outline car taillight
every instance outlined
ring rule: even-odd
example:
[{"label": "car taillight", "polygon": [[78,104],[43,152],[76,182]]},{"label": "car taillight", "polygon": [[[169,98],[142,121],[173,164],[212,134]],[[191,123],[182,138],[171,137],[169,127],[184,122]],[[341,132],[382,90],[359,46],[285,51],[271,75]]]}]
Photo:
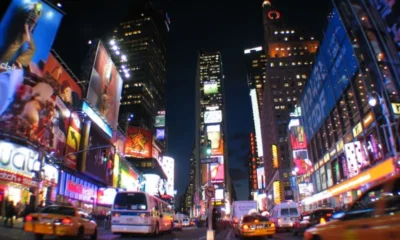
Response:
[{"label": "car taillight", "polygon": [[245,230],[249,229],[249,226],[247,225],[243,225],[242,229],[243,228]]},{"label": "car taillight", "polygon": [[34,218],[30,215],[29,215],[25,217],[25,221],[27,222],[31,222],[33,219]]},{"label": "car taillight", "polygon": [[145,217],[149,217],[151,215],[148,213],[144,213],[140,214],[140,217],[145,218]]},{"label": "car taillight", "polygon": [[320,224],[326,224],[326,220],[323,218],[320,219]]},{"label": "car taillight", "polygon": [[275,224],[273,223],[272,222],[271,227],[275,227]]},{"label": "car taillight", "polygon": [[71,225],[72,223],[72,219],[68,218],[63,218],[65,219],[62,219],[61,223],[64,225]]},{"label": "car taillight", "polygon": [[113,213],[113,217],[119,217],[121,215],[118,213]]},{"label": "car taillight", "polygon": [[280,223],[281,219],[279,218],[277,219],[278,223]]}]

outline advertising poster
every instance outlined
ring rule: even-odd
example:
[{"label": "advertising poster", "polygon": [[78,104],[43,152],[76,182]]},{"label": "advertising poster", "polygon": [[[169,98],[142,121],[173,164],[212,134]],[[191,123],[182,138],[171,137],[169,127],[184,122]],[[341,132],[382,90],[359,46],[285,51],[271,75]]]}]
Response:
[{"label": "advertising poster", "polygon": [[[47,60],[51,46],[53,42],[62,18],[62,14],[41,1],[31,1],[13,0],[0,23],[0,69],[0,123],[3,131],[8,131],[14,135],[28,140],[35,144],[38,144],[50,152],[55,152],[55,155],[63,155],[65,146],[67,121],[70,113],[64,102],[60,101],[61,85],[43,68]],[[25,23],[28,28],[23,28]]]},{"label": "advertising poster", "polygon": [[155,127],[165,127],[165,115],[157,115],[155,118]]},{"label": "advertising poster", "polygon": [[302,175],[305,174],[312,169],[312,164],[308,157],[308,153],[307,149],[303,149],[299,150],[294,150],[293,153],[293,158],[294,164],[297,169],[298,170],[296,174],[298,175]]},{"label": "advertising poster", "polygon": [[78,155],[71,153],[77,152],[79,149],[81,137],[81,121],[77,113],[72,111],[69,123],[67,138],[65,149],[65,156],[69,155],[67,156],[69,157],[65,157],[64,161],[64,165],[72,169],[76,169],[77,167],[77,161]]},{"label": "advertising poster", "polygon": [[349,177],[351,177],[355,176],[361,171],[366,168],[370,165],[363,147],[360,141],[356,141],[354,142],[346,143],[345,146],[345,153],[347,161],[347,168],[349,173]]},{"label": "advertising poster", "polygon": [[163,141],[165,138],[165,129],[161,128],[163,129],[156,129],[156,139],[160,141]]},{"label": "advertising poster", "polygon": [[204,94],[206,95],[213,94],[217,94],[218,92],[218,83],[212,82],[205,82],[204,85]]},{"label": "advertising poster", "polygon": [[265,185],[265,172],[264,167],[261,167],[257,168],[257,179],[258,189],[264,189]]},{"label": "advertising poster", "polygon": [[61,174],[60,182],[59,187],[59,194],[73,199],[80,200],[88,202],[92,202],[97,199],[97,194],[98,188],[97,186],[79,178],[67,173],[62,171]]},{"label": "advertising poster", "polygon": [[113,136],[111,140],[111,141],[114,146],[116,150],[116,154],[124,156],[125,146],[126,138],[125,134],[118,130],[119,131],[113,131]]},{"label": "advertising poster", "polygon": [[222,134],[220,125],[208,125],[207,128],[207,136],[208,138],[211,142],[212,155],[220,155],[224,154],[224,151]]},{"label": "advertising poster", "polygon": [[224,167],[224,157],[222,156],[211,156],[213,157],[217,157],[219,162],[210,164],[211,178],[211,182],[214,183],[219,183],[224,182],[224,176],[225,172]]},{"label": "advertising poster", "polygon": [[302,149],[307,149],[307,144],[306,135],[305,135],[303,126],[293,126],[295,127],[291,127],[290,130],[291,134],[290,135],[291,147],[293,150]]},{"label": "advertising poster", "polygon": [[121,95],[122,85],[123,81],[117,69],[108,53],[103,44],[99,42],[97,53],[92,71],[90,79],[89,88],[87,94],[87,99],[90,104],[96,108],[99,112],[107,121],[114,129],[117,126]]},{"label": "advertising poster", "polygon": [[205,111],[204,114],[204,123],[218,123],[222,122],[222,111],[220,110],[215,110],[211,111]]},{"label": "advertising poster", "polygon": [[[101,181],[106,182],[112,184],[112,177],[113,163],[112,161],[114,157],[114,151],[111,147],[107,149],[102,148],[93,150],[87,152],[87,156],[86,165],[85,171],[93,177]],[[96,127],[92,125],[90,131],[88,149],[98,146],[105,146],[110,144],[109,140],[101,134],[101,130]]]},{"label": "advertising poster", "polygon": [[69,74],[61,65],[59,61],[55,57],[51,52],[44,66],[44,72],[48,72],[54,79],[58,81],[61,87],[60,92],[60,97],[69,109],[71,108],[75,109],[80,106],[80,100],[82,97],[82,89],[79,85]]},{"label": "advertising poster", "polygon": [[152,156],[152,150],[153,136],[151,131],[136,127],[131,126],[128,128],[125,149],[125,155],[130,157],[143,158],[151,158]]}]

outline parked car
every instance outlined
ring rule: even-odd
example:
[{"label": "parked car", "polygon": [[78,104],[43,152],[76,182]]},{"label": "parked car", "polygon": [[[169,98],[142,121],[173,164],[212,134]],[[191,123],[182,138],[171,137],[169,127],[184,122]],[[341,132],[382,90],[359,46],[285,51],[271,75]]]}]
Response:
[{"label": "parked car", "polygon": [[321,223],[306,230],[304,234],[304,239],[307,240],[321,239],[326,240],[349,239],[397,239],[400,234],[399,221],[400,223],[400,175],[396,174],[395,176],[379,181],[361,195],[349,208],[346,212],[339,212],[334,214],[331,221],[327,222],[321,219]]},{"label": "parked car", "polygon": [[322,217],[326,222],[329,221],[332,216],[333,212],[334,214],[334,209],[330,208],[319,208],[321,209],[316,209],[311,211],[302,213],[300,217],[296,220],[293,222],[293,226],[292,231],[295,236],[299,234],[301,234],[305,232],[305,230],[320,223]]},{"label": "parked car", "polygon": [[182,223],[182,222],[178,220],[174,220],[173,225],[173,230],[183,231],[181,230],[183,230]]}]

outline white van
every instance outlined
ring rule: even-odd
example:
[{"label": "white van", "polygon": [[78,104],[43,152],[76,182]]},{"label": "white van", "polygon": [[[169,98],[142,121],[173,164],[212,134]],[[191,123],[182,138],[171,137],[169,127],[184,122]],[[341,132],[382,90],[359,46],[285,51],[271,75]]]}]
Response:
[{"label": "white van", "polygon": [[297,220],[300,215],[299,207],[297,203],[295,202],[289,201],[287,202],[281,203],[275,206],[271,212],[271,219],[275,224],[277,232],[283,229],[287,230],[291,230],[293,226],[293,222]]}]

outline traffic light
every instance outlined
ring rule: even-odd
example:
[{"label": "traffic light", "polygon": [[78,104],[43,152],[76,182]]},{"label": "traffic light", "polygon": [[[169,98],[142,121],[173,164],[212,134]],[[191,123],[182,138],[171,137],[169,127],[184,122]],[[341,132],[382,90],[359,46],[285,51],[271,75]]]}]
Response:
[{"label": "traffic light", "polygon": [[207,142],[206,151],[207,155],[211,155],[212,151],[211,146],[211,140],[207,140]]},{"label": "traffic light", "polygon": [[101,157],[103,162],[107,162],[107,161],[109,157],[109,149],[106,149],[102,151]]}]

